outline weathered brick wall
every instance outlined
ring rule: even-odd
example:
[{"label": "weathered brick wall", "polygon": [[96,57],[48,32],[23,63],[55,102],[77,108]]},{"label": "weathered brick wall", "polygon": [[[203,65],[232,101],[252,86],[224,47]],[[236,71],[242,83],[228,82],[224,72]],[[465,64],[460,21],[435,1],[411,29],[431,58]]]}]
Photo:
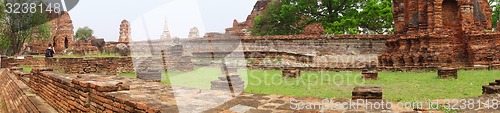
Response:
[{"label": "weathered brick wall", "polygon": [[0,93],[5,105],[7,109],[8,110],[3,112],[16,113],[31,113],[40,112],[35,106],[30,99],[26,94],[27,93],[29,88],[25,85],[21,85],[22,83],[21,81],[17,80],[15,76],[11,73],[10,74],[7,70],[1,69],[0,72]]},{"label": "weathered brick wall", "polygon": [[19,65],[28,66],[35,66],[33,67],[41,66],[45,66],[45,58],[34,58],[31,56],[25,56],[25,59],[12,59],[15,63],[19,63]]},{"label": "weathered brick wall", "polygon": [[414,68],[454,67],[460,68],[465,67],[471,67],[478,64],[485,65],[487,61],[495,61],[486,54],[495,54],[495,44],[498,40],[496,33],[489,33],[486,31],[491,30],[491,9],[487,0],[437,0],[433,1],[417,0],[410,1],[402,0],[393,0],[393,8],[396,34],[387,40],[387,51],[379,57],[380,64],[385,67],[408,68]]},{"label": "weathered brick wall", "polygon": [[473,56],[471,60],[474,62],[474,65],[483,65],[500,64],[500,54],[500,33],[483,33],[485,34],[480,34],[470,35],[466,37],[470,39],[469,41],[470,49],[471,53]]},{"label": "weathered brick wall", "polygon": [[131,57],[110,57],[104,58],[105,57],[101,58],[50,58],[46,59],[46,66],[51,68],[60,70],[64,72],[65,73],[74,74],[95,73],[99,73],[109,75],[115,75],[121,73],[130,72],[134,72],[133,62]]},{"label": "weathered brick wall", "polygon": [[59,74],[49,71],[34,69],[33,74],[30,78],[29,86],[33,88],[36,92],[59,112],[155,112],[163,112],[167,113],[172,112],[178,112],[177,108],[171,88],[160,83],[152,82],[147,82],[137,79],[118,76],[112,76],[88,74],[82,75],[67,75]]},{"label": "weathered brick wall", "polygon": [[14,62],[14,59],[9,58],[2,56],[0,59],[1,60],[0,64],[0,68],[7,68],[9,64],[10,63]]}]

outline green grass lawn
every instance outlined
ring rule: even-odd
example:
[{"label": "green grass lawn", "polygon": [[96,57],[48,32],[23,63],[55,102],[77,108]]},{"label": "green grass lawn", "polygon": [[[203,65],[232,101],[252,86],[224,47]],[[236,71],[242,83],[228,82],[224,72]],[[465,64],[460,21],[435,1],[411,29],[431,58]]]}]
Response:
[{"label": "green grass lawn", "polygon": [[[244,80],[248,83],[245,91],[249,93],[260,94],[274,94],[287,95],[299,97],[337,98],[351,98],[351,92],[354,87],[363,85],[376,86],[381,86],[383,89],[384,98],[393,101],[425,101],[429,99],[444,99],[474,97],[481,96],[482,90],[482,86],[494,81],[500,78],[500,70],[492,71],[483,70],[469,71],[459,71],[459,79],[437,79],[437,72],[379,72],[379,80],[371,81],[365,81],[361,79],[361,72],[302,72],[302,77],[297,79],[285,79],[281,77],[281,71],[273,70],[247,70],[249,71],[239,70],[239,73],[248,80]],[[208,89],[210,88],[210,81],[215,80],[220,76],[220,69],[216,68],[199,68],[192,72],[184,73],[173,72],[168,73],[169,77],[166,77],[163,83],[179,86]],[[124,76],[135,77],[135,74],[129,73],[120,75]]]}]

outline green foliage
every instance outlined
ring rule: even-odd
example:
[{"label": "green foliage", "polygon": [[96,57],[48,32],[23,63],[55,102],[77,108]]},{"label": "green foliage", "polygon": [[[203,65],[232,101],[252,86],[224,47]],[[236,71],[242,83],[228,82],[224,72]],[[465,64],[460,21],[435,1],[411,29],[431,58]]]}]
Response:
[{"label": "green foliage", "polygon": [[392,2],[388,0],[314,0],[283,0],[279,1],[273,1],[266,9],[263,14],[260,15],[255,18],[254,28],[252,28],[252,35],[279,35],[300,34],[306,25],[312,23],[322,23],[327,33],[332,34],[350,34],[367,33],[371,34],[380,33],[391,33],[393,24],[392,7]]},{"label": "green foliage", "polygon": [[83,28],[78,28],[75,34],[74,40],[82,40],[86,42],[88,41],[91,36],[93,36],[93,30],[87,26]]},{"label": "green foliage", "polygon": [[[23,44],[30,41],[34,38],[39,39],[45,39],[50,37],[51,33],[49,20],[47,12],[39,13],[41,12],[31,13],[18,13],[6,14],[5,7],[4,3],[1,3],[0,8],[0,27],[1,25],[0,31],[0,43],[2,48],[0,51],[0,53],[12,55],[13,54],[19,53],[21,49]],[[21,2],[19,3],[28,2],[27,0],[18,0],[15,2]],[[36,9],[40,9],[38,4]],[[42,3],[40,0],[38,3]]]},{"label": "green foliage", "polygon": [[392,25],[393,20],[392,11],[392,5],[391,1],[387,0],[367,0],[367,2],[365,6],[361,12],[360,13],[360,17],[359,22],[360,26],[364,31],[363,30],[364,33],[373,34],[379,34],[391,32],[393,28],[393,23]]},{"label": "green foliage", "polygon": [[497,23],[499,19],[500,15],[500,5],[498,0],[489,0],[489,2],[493,12],[492,13],[492,27],[495,28],[497,27]]},{"label": "green foliage", "polygon": [[304,25],[303,24],[299,24],[300,19],[301,20],[298,7],[294,5],[278,2],[280,1],[274,1],[269,4],[267,8],[262,15],[257,16],[255,19],[256,22],[253,27],[257,29],[252,29],[252,31],[253,35],[277,35],[296,34],[301,33],[302,30]]}]

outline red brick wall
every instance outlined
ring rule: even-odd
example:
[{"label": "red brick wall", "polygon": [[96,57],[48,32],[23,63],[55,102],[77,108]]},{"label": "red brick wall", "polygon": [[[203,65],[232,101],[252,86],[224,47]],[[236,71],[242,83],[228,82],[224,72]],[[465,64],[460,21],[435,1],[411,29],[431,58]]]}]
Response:
[{"label": "red brick wall", "polygon": [[71,75],[58,74],[51,71],[41,71],[37,69],[34,69],[33,74],[30,78],[29,86],[33,88],[38,94],[58,111],[61,112],[155,112],[163,112],[167,113],[174,112],[178,112],[173,94],[171,88],[160,83],[152,82],[146,82],[139,79],[116,76],[95,75],[91,74],[80,75],[70,74]]},{"label": "red brick wall", "polygon": [[21,85],[19,85],[23,83],[21,81],[17,80],[15,76],[11,73],[7,72],[7,70],[0,70],[0,93],[7,109],[8,110],[3,112],[16,113],[31,113],[40,112],[31,101],[26,94],[27,90],[29,87]]}]

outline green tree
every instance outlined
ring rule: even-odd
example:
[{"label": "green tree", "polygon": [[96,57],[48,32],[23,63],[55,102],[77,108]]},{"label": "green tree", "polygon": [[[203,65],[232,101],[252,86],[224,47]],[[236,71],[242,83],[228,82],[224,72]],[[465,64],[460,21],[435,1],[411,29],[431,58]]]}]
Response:
[{"label": "green tree", "polygon": [[[23,44],[30,41],[34,38],[39,39],[47,39],[51,34],[50,25],[48,16],[47,12],[23,13],[13,13],[7,14],[5,4],[7,3],[2,2],[0,12],[1,10],[0,17],[0,24],[1,28],[0,41],[3,50],[0,51],[4,54],[12,55],[20,52]],[[11,3],[26,3],[30,1],[24,0],[15,0]],[[40,9],[37,4],[36,9]],[[38,3],[42,3],[40,0]]]},{"label": "green tree", "polygon": [[392,4],[390,0],[367,0],[366,4],[363,8],[363,9],[360,13],[359,23],[359,27],[363,29],[362,33],[373,34],[380,34],[392,32],[393,28],[393,19],[392,8]]},{"label": "green tree", "polygon": [[87,26],[83,28],[78,28],[75,34],[74,40],[81,40],[86,42],[90,39],[89,38],[93,36],[93,30]]},{"label": "green tree", "polygon": [[495,28],[497,27],[497,23],[499,19],[500,13],[500,7],[499,0],[489,0],[489,2],[493,12],[492,15],[492,27]]},{"label": "green tree", "polygon": [[254,29],[252,29],[253,36],[254,35],[279,35],[296,34],[301,33],[304,25],[299,23],[302,19],[300,14],[299,9],[296,5],[292,5],[289,3],[285,3],[277,1],[274,1],[269,4],[267,8],[262,15],[258,15],[255,19]]},{"label": "green tree", "polygon": [[275,1],[268,6],[262,15],[256,16],[254,26],[252,30],[253,35],[278,35],[299,34],[306,25],[312,23],[322,23],[327,33],[332,34],[343,34],[347,33],[351,34],[364,33],[387,33],[392,31],[393,22],[392,15],[392,6],[390,0],[283,0],[279,1]]}]

